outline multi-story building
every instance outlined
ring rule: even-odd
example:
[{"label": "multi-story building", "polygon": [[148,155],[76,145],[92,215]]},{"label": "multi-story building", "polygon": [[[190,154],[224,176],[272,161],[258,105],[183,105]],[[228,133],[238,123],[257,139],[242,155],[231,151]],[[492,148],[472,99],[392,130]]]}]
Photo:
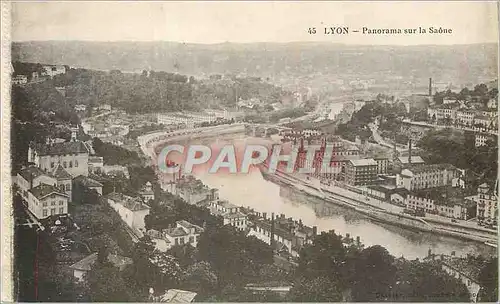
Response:
[{"label": "multi-story building", "polygon": [[50,216],[67,214],[68,210],[68,204],[69,198],[66,194],[61,192],[58,188],[52,185],[48,185],[42,183],[37,186],[30,189],[27,193],[27,202],[28,208],[33,215],[39,219],[43,219]]},{"label": "multi-story building", "polygon": [[459,176],[458,169],[449,164],[433,164],[431,165],[425,165],[403,169],[401,173],[397,175],[396,180],[397,186],[405,188],[410,191],[415,190],[451,185],[454,179]]},{"label": "multi-story building", "polygon": [[497,109],[498,105],[498,101],[497,98],[490,98],[487,103],[487,107],[491,109]]},{"label": "multi-story building", "polygon": [[477,206],[477,217],[481,220],[488,219],[494,222],[498,221],[497,220],[498,214],[498,199],[493,190],[487,183],[483,183],[478,187],[477,194],[471,198],[475,202]]},{"label": "multi-story building", "polygon": [[389,170],[390,164],[389,157],[387,156],[382,155],[378,155],[373,158],[377,163],[377,174],[387,174]]},{"label": "multi-story building", "polygon": [[72,193],[72,176],[61,167],[59,165],[50,172],[46,172],[35,166],[31,165],[21,170],[17,175],[15,182],[19,188],[19,192],[22,198],[27,201],[28,197],[27,191],[42,184],[50,185],[55,187],[62,193],[68,196],[69,201],[71,201]]},{"label": "multi-story building", "polygon": [[101,173],[103,169],[104,163],[103,157],[95,156],[89,156],[88,163],[89,172],[92,173]]},{"label": "multi-story building", "polygon": [[137,234],[142,236],[145,231],[145,224],[144,220],[146,215],[148,215],[150,211],[150,207],[143,202],[141,198],[135,198],[119,193],[113,192],[106,196],[108,204],[116,211],[117,211],[123,221]]},{"label": "multi-story building", "polygon": [[195,205],[207,200],[210,201],[218,199],[218,189],[211,189],[205,185],[199,180],[189,176],[178,180],[175,184],[175,194],[179,196],[183,199],[189,204]]},{"label": "multi-story building", "polygon": [[196,124],[200,124],[206,122],[211,123],[217,121],[217,116],[212,113],[160,113],[157,117],[157,123],[160,124],[166,125],[185,124],[189,128],[193,128]]},{"label": "multi-story building", "polygon": [[156,230],[148,230],[147,234],[152,240],[155,244],[155,246],[159,251],[166,252],[174,246],[179,246],[189,244],[196,248],[201,234],[204,230],[203,228],[188,222],[188,221],[183,220],[181,221],[177,221],[175,226],[164,229],[160,232]]},{"label": "multi-story building", "polygon": [[148,181],[143,187],[139,193],[140,197],[144,200],[142,201],[148,202],[155,199],[155,197],[151,182]]},{"label": "multi-story building", "polygon": [[350,185],[356,186],[361,185],[369,185],[377,180],[377,162],[373,159],[364,159],[352,160],[346,163],[345,167],[344,178],[346,183]]},{"label": "multi-story building", "polygon": [[240,230],[245,230],[248,224],[247,215],[241,211],[240,207],[230,203],[230,202],[222,200],[213,200],[208,203],[209,209],[213,215],[222,217],[223,221],[223,225],[230,225]]},{"label": "multi-story building", "polygon": [[474,116],[476,115],[475,111],[463,109],[459,110],[458,110],[456,114],[456,118],[455,123],[466,126],[472,126],[474,123]]},{"label": "multi-story building", "polygon": [[449,103],[451,104],[436,105],[438,106],[429,107],[427,111],[428,115],[430,121],[438,121],[448,119],[452,122],[455,121],[457,115],[457,111],[460,106],[459,104],[453,103],[454,104]]},{"label": "multi-story building", "polygon": [[89,151],[86,145],[80,141],[71,141],[69,142],[55,143],[51,142],[44,145],[30,145],[28,153],[28,162],[33,163],[44,171],[49,172],[53,171],[59,163],[71,176],[75,177],[79,175],[88,175],[88,167]]}]

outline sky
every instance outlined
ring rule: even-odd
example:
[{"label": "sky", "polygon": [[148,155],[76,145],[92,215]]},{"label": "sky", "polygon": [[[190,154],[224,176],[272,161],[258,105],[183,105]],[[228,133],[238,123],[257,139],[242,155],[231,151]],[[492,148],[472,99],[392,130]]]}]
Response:
[{"label": "sky", "polygon": [[[171,41],[191,43],[210,43],[233,42],[244,43],[261,42],[322,41],[350,44],[416,45],[421,44],[458,44],[498,42],[498,10],[496,2],[451,2],[447,1],[425,2],[273,2],[152,2],[82,2],[23,2],[12,2],[12,14],[11,37],[13,41],[48,40],[125,41]],[[411,29],[421,27],[427,29],[431,27],[453,29],[451,34],[370,35],[361,33],[363,27]],[[349,27],[350,34],[345,35],[324,35],[324,27]],[[316,27],[317,35],[308,34],[308,28]],[[359,30],[359,34],[352,31]]]}]

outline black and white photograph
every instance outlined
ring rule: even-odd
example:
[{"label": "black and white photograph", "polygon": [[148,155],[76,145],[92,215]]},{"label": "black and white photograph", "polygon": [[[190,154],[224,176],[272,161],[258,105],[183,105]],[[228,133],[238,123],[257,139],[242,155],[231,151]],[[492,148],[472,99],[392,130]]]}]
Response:
[{"label": "black and white photograph", "polygon": [[498,98],[499,10],[497,1],[370,1],[2,1],[2,162],[2,302],[287,302],[421,302],[482,303],[499,301],[498,258]]}]

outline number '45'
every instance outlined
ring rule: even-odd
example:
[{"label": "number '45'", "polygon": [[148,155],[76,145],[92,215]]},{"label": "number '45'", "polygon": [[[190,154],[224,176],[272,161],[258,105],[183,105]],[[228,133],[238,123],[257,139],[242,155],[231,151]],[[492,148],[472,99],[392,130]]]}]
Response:
[{"label": "number '45'", "polygon": [[316,28],[312,27],[314,28],[309,28],[308,31],[309,34],[316,34]]}]

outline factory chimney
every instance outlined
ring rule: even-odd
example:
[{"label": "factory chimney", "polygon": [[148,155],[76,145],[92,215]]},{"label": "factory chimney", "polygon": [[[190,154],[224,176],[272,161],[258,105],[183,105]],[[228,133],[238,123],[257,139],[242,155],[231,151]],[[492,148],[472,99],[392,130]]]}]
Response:
[{"label": "factory chimney", "polygon": [[432,95],[432,78],[429,78],[429,89],[428,87],[429,92],[427,93],[429,93],[429,97],[433,96]]},{"label": "factory chimney", "polygon": [[409,153],[408,160],[408,164],[411,165],[412,155],[412,141],[413,140],[409,139],[409,147],[408,149]]}]

